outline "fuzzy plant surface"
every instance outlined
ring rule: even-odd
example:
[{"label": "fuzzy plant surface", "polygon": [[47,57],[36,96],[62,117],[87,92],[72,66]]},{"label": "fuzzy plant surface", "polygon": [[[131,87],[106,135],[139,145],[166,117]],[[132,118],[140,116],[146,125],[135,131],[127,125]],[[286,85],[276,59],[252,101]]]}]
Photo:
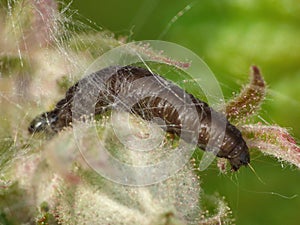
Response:
[{"label": "fuzzy plant surface", "polygon": [[[71,128],[67,128],[55,135],[49,135],[45,133],[30,135],[27,130],[30,121],[41,112],[49,111],[73,83],[78,80],[81,73],[98,57],[109,50],[126,43],[126,37],[116,37],[108,31],[100,31],[72,19],[72,12],[67,5],[59,4],[53,0],[9,0],[0,2],[0,103],[1,107],[0,130],[0,224],[10,225],[19,224],[92,224],[107,225],[111,224],[150,225],[227,224],[234,224],[232,213],[224,198],[217,195],[209,196],[201,188],[201,172],[197,171],[198,157],[194,157],[179,171],[169,178],[156,184],[140,187],[132,187],[113,182],[99,175],[89,166],[79,151]],[[232,123],[239,128],[252,151],[258,151],[300,167],[300,148],[286,129],[279,126],[259,123],[251,124],[250,118],[258,112],[266,94],[266,84],[258,67],[252,65],[250,75],[250,82],[235,96],[224,105],[222,111]],[[95,131],[94,126],[99,138],[114,155],[118,155],[122,160],[133,163],[141,160],[140,156],[128,153],[119,141],[113,130],[109,115],[104,115],[87,127],[82,138],[88,149],[95,149],[96,143],[90,137]],[[171,65],[184,68],[190,65],[172,59],[172,57],[156,53],[146,46],[135,46],[151,57]],[[148,124],[139,118],[129,115],[135,126],[133,133],[142,138],[147,136],[149,129],[161,132],[158,128]],[[159,146],[158,151],[142,160],[157,160],[175,146],[178,140],[166,136],[163,144]],[[226,161],[219,159],[218,166],[223,173],[227,171]],[[98,163],[110,163],[103,160]]]}]

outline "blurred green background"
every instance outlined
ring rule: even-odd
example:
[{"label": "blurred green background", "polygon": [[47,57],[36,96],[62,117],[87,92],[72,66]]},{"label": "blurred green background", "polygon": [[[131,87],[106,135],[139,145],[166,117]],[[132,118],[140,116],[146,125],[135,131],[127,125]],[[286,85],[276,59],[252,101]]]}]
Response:
[{"label": "blurred green background", "polygon": [[[159,39],[174,42],[190,49],[200,56],[213,71],[220,83],[226,98],[230,98],[233,92],[239,90],[240,86],[248,81],[249,66],[254,64],[260,67],[269,86],[268,95],[261,112],[261,118],[271,124],[276,124],[289,128],[298,142],[300,134],[300,2],[296,0],[222,0],[205,0],[197,1],[178,0],[174,1],[166,0],[112,0],[108,1],[100,0],[74,0],[71,6],[74,9],[78,9],[79,19],[86,22],[90,19],[105,30],[110,30],[118,36],[128,36],[128,40],[140,40]],[[201,173],[202,187],[205,193],[212,194],[217,192],[226,197],[233,212],[237,224],[300,224],[300,171],[288,165],[261,155],[254,155],[251,163],[264,183],[260,182],[257,176],[248,169],[243,167],[237,174],[220,175],[215,166]],[[175,21],[174,17],[181,11],[189,8],[184,14]],[[92,22],[90,26],[96,26]]]}]

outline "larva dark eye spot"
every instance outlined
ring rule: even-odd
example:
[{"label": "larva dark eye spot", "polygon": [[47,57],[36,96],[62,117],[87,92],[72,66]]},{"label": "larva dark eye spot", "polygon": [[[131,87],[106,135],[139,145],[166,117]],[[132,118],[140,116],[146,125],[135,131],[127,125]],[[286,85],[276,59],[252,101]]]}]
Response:
[{"label": "larva dark eye spot", "polygon": [[47,125],[47,123],[45,119],[45,115],[44,114],[46,113],[44,113],[38,116],[31,122],[29,128],[28,126],[28,131],[31,133],[39,132],[43,130],[44,130]]},{"label": "larva dark eye spot", "polygon": [[[195,97],[173,83],[154,73],[145,68],[129,66],[121,67],[116,66],[106,68],[85,77],[70,88],[67,92],[64,99],[60,100],[53,111],[44,113],[32,121],[28,129],[30,133],[42,131],[49,128],[57,132],[70,125],[73,119],[72,108],[72,104],[76,93],[80,93],[84,90],[86,94],[79,101],[84,108],[89,99],[85,96],[92,96],[96,94],[95,114],[101,114],[108,110],[118,107],[124,110],[124,104],[131,109],[126,109],[131,113],[137,115],[146,120],[152,120],[154,116],[164,121],[165,125],[164,130],[175,135],[181,136],[182,131],[188,130],[192,133],[199,134],[196,138],[198,146],[203,149],[218,148],[220,152],[214,153],[219,157],[227,158],[230,162],[233,170],[238,170],[240,167],[249,163],[250,159],[248,148],[241,135],[241,132],[226,119],[222,114],[215,111],[206,103]],[[181,110],[184,108],[177,108],[184,103],[196,110]],[[125,104],[133,97],[140,100],[133,105]],[[221,145],[207,147],[209,141],[215,141],[219,143],[221,139]],[[191,142],[192,138],[183,136],[182,138],[187,142]],[[218,125],[213,127],[211,126],[213,117]],[[96,83],[93,88],[89,88],[88,83]],[[123,109],[121,104],[115,104],[123,98]],[[81,107],[79,111],[87,112],[89,111]],[[148,80],[141,85],[141,79]],[[221,124],[227,124],[226,129]],[[187,97],[191,102],[187,103]],[[199,124],[194,122],[199,120]],[[183,128],[183,120],[185,124]],[[160,95],[158,97],[158,90]],[[156,87],[162,87],[161,89]]]},{"label": "larva dark eye spot", "polygon": [[46,112],[36,117],[30,124],[28,128],[28,130],[30,133],[34,133],[43,131],[47,129],[48,128],[50,128],[53,123],[57,121],[58,118],[56,114],[52,112]]}]

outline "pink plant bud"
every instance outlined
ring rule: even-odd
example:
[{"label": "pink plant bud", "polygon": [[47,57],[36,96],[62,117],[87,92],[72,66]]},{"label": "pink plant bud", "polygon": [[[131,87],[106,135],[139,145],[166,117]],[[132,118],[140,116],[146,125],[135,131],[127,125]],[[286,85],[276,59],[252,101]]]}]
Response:
[{"label": "pink plant bud", "polygon": [[[22,1],[16,1],[15,5],[12,7],[10,0],[8,6],[7,19],[4,25],[3,34],[6,37],[3,44],[5,44],[4,49],[12,53],[20,55],[24,52],[31,52],[37,48],[46,47],[49,43],[53,41],[56,34],[58,30],[57,25],[58,7],[57,3],[53,0],[26,0]],[[14,51],[18,48],[18,52]]]},{"label": "pink plant bud", "polygon": [[299,168],[300,168],[300,147],[296,143],[294,139],[288,132],[286,129],[275,125],[271,126],[267,125],[255,124],[249,125],[244,125],[240,128],[246,140],[249,147],[258,149],[262,152],[266,154],[274,156],[277,158],[293,164]]},{"label": "pink plant bud", "polygon": [[20,47],[27,50],[28,46],[31,48],[36,46],[37,48],[46,46],[53,41],[55,35],[57,30],[56,25],[57,21],[56,21],[58,13],[58,7],[57,3],[53,0],[38,0],[40,1],[33,0],[29,0],[27,3],[32,10],[32,15],[31,22],[25,32],[23,37],[23,41]]},{"label": "pink plant bud", "polygon": [[226,114],[229,120],[242,123],[246,121],[249,117],[257,112],[260,108],[260,106],[264,99],[266,91],[265,89],[266,87],[265,82],[257,66],[252,66],[250,75],[252,79],[249,84],[244,87],[240,94],[228,102],[225,107]]}]

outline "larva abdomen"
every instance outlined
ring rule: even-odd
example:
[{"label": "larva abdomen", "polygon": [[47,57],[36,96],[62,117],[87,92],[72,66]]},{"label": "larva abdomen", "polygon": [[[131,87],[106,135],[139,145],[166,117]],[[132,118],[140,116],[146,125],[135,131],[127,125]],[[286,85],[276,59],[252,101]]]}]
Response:
[{"label": "larva abdomen", "polygon": [[[54,110],[43,114],[35,119],[28,128],[31,133],[39,131],[48,127],[56,132],[69,125],[72,121],[72,109],[75,94],[81,91],[82,89],[90,91],[90,95],[97,94],[97,100],[95,106],[95,114],[99,114],[109,109],[116,108],[126,110],[141,117],[146,120],[151,120],[156,117],[162,119],[165,124],[162,128],[169,132],[179,135],[187,142],[191,141],[191,135],[184,135],[183,132],[196,134],[196,142],[200,148],[207,150],[208,139],[217,138],[220,127],[211,126],[212,112],[216,116],[217,120],[226,124],[226,127],[223,140],[219,146],[219,150],[216,156],[227,158],[230,162],[233,170],[237,170],[242,165],[247,165],[250,160],[248,148],[239,130],[234,126],[228,122],[226,118],[222,114],[215,111],[204,102],[196,98],[171,82],[155,74],[144,68],[129,66],[125,67],[109,67],[92,74],[82,79],[68,90],[64,99],[58,102]],[[84,103],[89,101],[90,97],[85,95],[80,97]]]}]

